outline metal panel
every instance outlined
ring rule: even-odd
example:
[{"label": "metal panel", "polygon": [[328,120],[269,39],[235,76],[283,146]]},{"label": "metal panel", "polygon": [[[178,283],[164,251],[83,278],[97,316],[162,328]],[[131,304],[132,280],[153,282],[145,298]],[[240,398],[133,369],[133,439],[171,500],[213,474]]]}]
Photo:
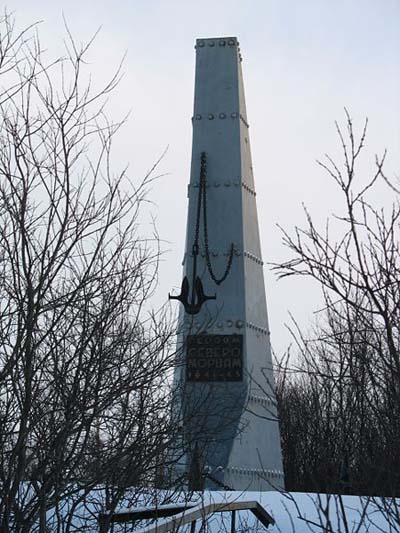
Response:
[{"label": "metal panel", "polygon": [[189,382],[234,382],[243,380],[243,336],[235,334],[233,335],[188,335],[186,341],[187,347],[186,370],[186,380]]}]

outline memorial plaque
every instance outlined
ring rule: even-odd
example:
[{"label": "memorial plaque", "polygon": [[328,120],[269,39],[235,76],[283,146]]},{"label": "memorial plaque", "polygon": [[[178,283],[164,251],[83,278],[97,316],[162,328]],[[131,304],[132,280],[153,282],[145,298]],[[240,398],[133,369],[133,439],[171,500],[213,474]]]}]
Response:
[{"label": "memorial plaque", "polygon": [[186,378],[188,382],[233,382],[242,381],[243,377],[243,335],[214,335],[203,334],[199,335],[189,335],[186,340],[187,349],[186,366]]}]

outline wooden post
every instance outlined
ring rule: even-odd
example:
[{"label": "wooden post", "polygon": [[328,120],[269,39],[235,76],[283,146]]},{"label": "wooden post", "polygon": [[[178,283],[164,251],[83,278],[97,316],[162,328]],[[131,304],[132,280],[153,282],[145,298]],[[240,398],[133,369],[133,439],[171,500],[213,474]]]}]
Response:
[{"label": "wooden post", "polygon": [[231,533],[236,533],[236,529],[235,525],[236,519],[236,511],[232,511],[231,516]]}]

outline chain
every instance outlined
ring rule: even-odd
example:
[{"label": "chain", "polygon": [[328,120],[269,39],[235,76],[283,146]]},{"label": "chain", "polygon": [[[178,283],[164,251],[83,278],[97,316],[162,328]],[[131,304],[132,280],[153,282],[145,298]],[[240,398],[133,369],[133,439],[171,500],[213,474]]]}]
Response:
[{"label": "chain", "polygon": [[[222,277],[218,279],[213,271],[210,257],[208,235],[207,212],[206,174],[207,174],[206,152],[202,152],[201,157],[201,167],[199,189],[200,187],[199,197],[202,197],[203,203],[203,217],[204,231],[205,253],[206,263],[210,276],[217,285],[219,285],[223,283],[229,274],[231,269],[234,253],[234,245],[232,242],[231,244],[229,256],[225,271]],[[199,216],[201,202],[199,199],[197,218],[198,224],[200,220],[200,214]],[[197,241],[198,243],[198,233],[199,223],[196,227]]]},{"label": "chain", "polygon": [[197,256],[199,252],[199,248],[198,241],[199,243],[200,221],[201,213],[202,191],[202,183],[205,178],[207,171],[207,165],[206,156],[205,152],[202,152],[201,155],[200,176],[199,189],[196,217],[195,235],[192,252],[194,256]]}]

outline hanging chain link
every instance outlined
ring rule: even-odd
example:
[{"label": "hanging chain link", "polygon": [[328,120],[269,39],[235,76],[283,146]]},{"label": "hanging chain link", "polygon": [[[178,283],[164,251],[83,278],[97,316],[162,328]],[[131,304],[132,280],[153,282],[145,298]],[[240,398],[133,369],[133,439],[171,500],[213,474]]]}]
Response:
[{"label": "hanging chain link", "polygon": [[[207,214],[207,197],[206,186],[207,168],[206,153],[202,151],[201,157],[201,161],[199,191],[199,196],[202,200],[203,206],[203,217],[204,233],[205,253],[206,263],[210,276],[214,282],[218,285],[222,284],[229,274],[231,269],[234,255],[234,245],[232,242],[231,244],[229,256],[225,272],[221,278],[217,278],[212,268],[209,248]],[[198,248],[199,227],[200,219],[200,208],[201,200],[199,200],[196,224],[196,231],[195,242]]]},{"label": "hanging chain link", "polygon": [[199,252],[199,243],[200,221],[201,214],[202,192],[202,180],[206,173],[206,168],[207,164],[206,160],[206,156],[204,152],[202,152],[201,157],[200,175],[199,190],[196,217],[195,236],[193,244],[192,249],[193,256],[195,261],[197,256]]}]

